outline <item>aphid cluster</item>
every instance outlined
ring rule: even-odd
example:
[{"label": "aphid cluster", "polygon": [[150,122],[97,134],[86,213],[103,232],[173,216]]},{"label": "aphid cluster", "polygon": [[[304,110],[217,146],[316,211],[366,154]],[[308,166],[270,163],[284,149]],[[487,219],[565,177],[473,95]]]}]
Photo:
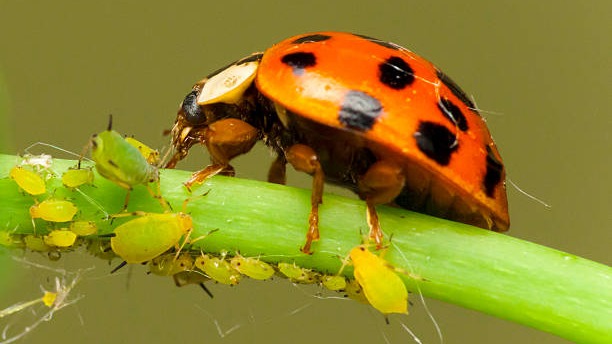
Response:
[{"label": "aphid cluster", "polygon": [[[172,276],[177,287],[196,283],[212,296],[204,282],[211,281],[230,286],[239,284],[243,276],[257,280],[267,280],[275,276],[283,277],[294,283],[307,284],[318,284],[332,291],[341,292],[349,297],[371,305],[383,313],[407,313],[407,291],[396,271],[378,255],[371,252],[366,245],[360,245],[350,250],[349,257],[354,270],[354,279],[345,277],[340,271],[336,274],[326,274],[299,266],[292,262],[269,263],[257,257],[246,257],[238,253],[225,253],[218,255],[203,253],[196,255],[182,250],[185,245],[192,243],[193,220],[185,210],[188,200],[184,200],[183,211],[174,212],[159,192],[158,153],[135,139],[125,138],[113,130],[109,125],[108,129],[92,137],[90,144],[96,171],[105,178],[128,191],[122,211],[99,221],[113,228],[110,234],[98,235],[98,223],[81,219],[80,209],[66,196],[87,185],[93,184],[94,174],[93,168],[77,166],[58,174],[51,169],[52,159],[29,157],[10,171],[10,177],[32,202],[29,212],[35,227],[34,233],[23,236],[14,235],[8,231],[1,231],[0,244],[7,246],[24,246],[33,251],[47,252],[52,259],[59,258],[59,252],[74,248],[84,241],[78,238],[87,237],[88,251],[107,260],[117,256],[124,260],[124,264],[148,264],[150,273],[163,276]],[[139,185],[145,185],[164,210],[160,213],[150,213],[137,210],[127,211],[130,190]],[[134,217],[126,220],[120,218]]]},{"label": "aphid cluster", "polygon": [[47,252],[50,259],[58,259],[61,251],[72,249],[80,243],[79,238],[96,234],[97,228],[95,222],[79,221],[80,211],[72,199],[82,194],[81,188],[85,185],[93,183],[93,173],[91,168],[80,168],[80,164],[63,172],[59,172],[54,169],[52,156],[46,154],[34,155],[28,153],[23,156],[21,161],[10,170],[9,177],[14,182],[25,198],[25,204],[30,203],[29,214],[32,222],[33,234],[23,235],[18,233],[18,226],[11,230],[0,231],[0,245],[11,247],[24,247],[36,252]]}]

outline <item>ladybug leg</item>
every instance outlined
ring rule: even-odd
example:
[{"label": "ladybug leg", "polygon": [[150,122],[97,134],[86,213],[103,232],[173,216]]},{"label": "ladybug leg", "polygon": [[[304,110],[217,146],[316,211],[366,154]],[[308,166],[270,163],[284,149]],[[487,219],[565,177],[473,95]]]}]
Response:
[{"label": "ladybug leg", "polygon": [[278,155],[277,157],[270,167],[268,174],[268,181],[272,183],[281,184],[283,185],[286,184],[286,166],[287,162],[286,158],[282,155]]},{"label": "ladybug leg", "polygon": [[189,189],[194,184],[202,182],[208,178],[220,173],[233,176],[234,172],[233,167],[229,164],[230,160],[237,156],[245,153],[251,150],[258,138],[258,132],[256,128],[241,120],[233,118],[228,118],[211,123],[206,129],[203,136],[202,141],[206,146],[211,156],[212,164],[199,171],[195,172],[188,181],[183,184]]},{"label": "ladybug leg", "polygon": [[376,243],[378,249],[383,248],[383,233],[381,229],[375,207],[376,205],[390,203],[398,196],[404,187],[405,179],[402,168],[391,161],[382,160],[371,165],[364,175],[361,176],[358,183],[359,196],[366,201],[367,209],[367,221],[370,229],[369,238]]},{"label": "ladybug leg", "polygon": [[324,182],[324,174],[317,155],[313,149],[303,144],[296,144],[288,148],[285,153],[286,160],[298,171],[307,173],[313,176],[313,181],[311,197],[311,209],[309,217],[309,229],[306,236],[306,242],[301,251],[305,253],[311,253],[310,249],[312,241],[316,241],[320,238],[318,225],[319,221],[318,208],[322,202],[322,198]]}]

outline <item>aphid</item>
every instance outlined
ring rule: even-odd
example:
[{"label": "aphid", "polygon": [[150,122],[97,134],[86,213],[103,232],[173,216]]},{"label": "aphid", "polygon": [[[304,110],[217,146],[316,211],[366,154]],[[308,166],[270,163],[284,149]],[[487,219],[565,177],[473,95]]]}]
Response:
[{"label": "aphid", "polygon": [[30,214],[32,219],[41,218],[44,220],[52,222],[64,222],[71,221],[79,209],[70,201],[57,199],[48,199],[30,207]]},{"label": "aphid", "polygon": [[179,246],[181,247],[187,243],[192,230],[192,219],[190,215],[183,213],[148,213],[136,212],[131,214],[138,217],[122,224],[114,229],[114,235],[111,239],[111,247],[113,251],[127,263],[142,263],[150,260],[162,254],[174,246],[178,248],[182,237],[184,242]]},{"label": "aphid", "polygon": [[271,278],[275,271],[272,266],[262,261],[257,258],[249,257],[244,257],[238,254],[230,259],[230,264],[234,269],[247,276],[254,279],[261,280],[265,280]]},{"label": "aphid", "polygon": [[361,303],[366,304],[370,304],[364,293],[363,289],[357,280],[353,279],[351,279],[347,281],[346,286],[344,289],[346,296]]},{"label": "aphid", "polygon": [[350,256],[354,269],[354,274],[355,278],[362,288],[367,299],[372,306],[384,314],[393,313],[407,313],[408,299],[408,293],[404,283],[391,266],[385,260],[369,251],[366,245],[358,245],[350,251]]},{"label": "aphid", "polygon": [[147,161],[151,165],[158,166],[160,163],[160,153],[156,150],[150,147],[138,140],[132,137],[126,137],[124,140],[136,148]]},{"label": "aphid", "polygon": [[37,173],[30,170],[26,169],[21,166],[15,166],[10,170],[9,175],[17,184],[18,186],[26,192],[31,195],[40,195],[46,193],[46,186],[45,182],[41,176]]},{"label": "aphid", "polygon": [[22,247],[23,243],[20,235],[15,235],[14,233],[17,228],[17,226],[15,229],[11,230],[8,229],[0,230],[0,246],[9,247]]},{"label": "aphid", "polygon": [[[112,117],[110,117],[107,130],[92,136],[90,141],[91,149],[91,157],[96,163],[95,167],[99,174],[121,187],[128,190],[126,196],[124,204],[126,210],[129,200],[130,193],[134,186],[139,185],[147,185],[151,183],[159,181],[158,169],[154,166],[149,164],[138,149],[128,142],[117,132],[112,129]],[[168,208],[164,201],[149,188],[149,190],[154,197],[159,198],[164,209]]]},{"label": "aphid", "polygon": [[199,271],[195,270],[190,270],[186,271],[182,271],[177,273],[173,275],[174,282],[177,287],[181,287],[185,286],[189,284],[197,284],[207,293],[210,298],[213,298],[213,294],[210,291],[205,285],[204,283],[210,281],[210,278],[205,274]]},{"label": "aphid", "polygon": [[334,291],[344,290],[347,286],[346,279],[344,276],[334,275],[326,275],[321,278],[321,284],[328,289]]},{"label": "aphid", "polygon": [[206,274],[210,278],[220,283],[228,285],[234,285],[238,284],[241,278],[240,273],[231,266],[232,265],[224,259],[203,254],[195,259],[195,266]]},{"label": "aphid", "polygon": [[279,271],[293,282],[299,283],[310,284],[319,282],[322,275],[310,269],[303,268],[298,266],[294,263],[290,263],[280,262],[277,266]]},{"label": "aphid", "polygon": [[92,235],[97,233],[97,227],[95,222],[91,221],[74,221],[70,223],[70,230],[74,233],[79,236],[87,236]]},{"label": "aphid", "polygon": [[77,236],[74,232],[64,229],[59,230],[54,230],[49,233],[43,237],[44,243],[50,246],[59,247],[70,247],[75,243]]},{"label": "aphid", "polygon": [[33,235],[26,235],[24,238],[24,242],[27,248],[33,251],[38,252],[47,252],[51,250],[51,247],[47,245],[44,241],[42,237],[40,237]]},{"label": "aphid", "polygon": [[94,175],[93,171],[89,168],[84,168],[82,169],[70,169],[63,173],[62,177],[62,181],[63,185],[69,188],[76,188],[81,186],[85,184],[92,184],[94,179]]},{"label": "aphid", "polygon": [[184,271],[188,271],[192,269],[194,264],[194,259],[189,253],[181,254],[177,257],[173,254],[159,256],[150,260],[149,265],[149,271],[154,274],[162,276],[169,276]]}]

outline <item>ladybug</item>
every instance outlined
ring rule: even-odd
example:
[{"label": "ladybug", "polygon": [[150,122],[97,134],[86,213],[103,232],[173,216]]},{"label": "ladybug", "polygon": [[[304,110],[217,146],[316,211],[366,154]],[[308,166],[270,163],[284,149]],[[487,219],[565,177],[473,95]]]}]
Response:
[{"label": "ladybug", "polygon": [[214,72],[197,83],[181,103],[171,135],[175,153],[167,164],[170,169],[187,155],[190,148],[197,143],[205,145],[211,156],[211,164],[193,175],[184,185],[188,187],[218,173],[229,175],[235,174],[230,162],[234,157],[248,152],[258,140],[262,140],[277,156],[269,171],[268,181],[284,184],[286,163],[313,176],[309,226],[302,252],[311,253],[311,243],[319,239],[318,208],[322,201],[324,181],[352,189],[366,202],[369,237],[381,248],[383,237],[375,208],[378,204],[389,204],[497,231],[507,230],[509,223],[505,185],[504,165],[483,119],[472,101],[460,87],[434,65],[416,54],[396,44],[356,34],[336,32],[318,32],[291,37],[269,48],[263,53],[255,53]]}]

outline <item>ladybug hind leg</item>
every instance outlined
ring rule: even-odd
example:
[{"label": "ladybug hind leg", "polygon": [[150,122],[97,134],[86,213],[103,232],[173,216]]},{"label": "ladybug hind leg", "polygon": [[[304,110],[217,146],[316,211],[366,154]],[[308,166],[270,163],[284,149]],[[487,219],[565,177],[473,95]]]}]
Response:
[{"label": "ladybug hind leg", "polygon": [[311,194],[311,209],[309,217],[309,229],[306,236],[306,242],[301,251],[309,255],[312,242],[319,240],[320,235],[318,226],[319,222],[318,207],[322,202],[322,198],[324,182],[324,174],[316,152],[308,146],[301,144],[295,144],[287,149],[285,152],[286,161],[288,162],[298,171],[307,173],[313,177],[313,182]]},{"label": "ladybug hind leg", "polygon": [[258,130],[249,124],[241,120],[233,118],[226,118],[212,123],[207,127],[203,136],[202,143],[205,144],[211,156],[212,164],[199,171],[195,172],[185,184],[188,189],[194,184],[199,183],[217,174],[234,175],[234,168],[228,163],[236,156],[246,153],[251,150],[258,138]]},{"label": "ladybug hind leg", "polygon": [[403,188],[405,183],[405,178],[402,168],[393,162],[386,160],[380,160],[373,164],[368,169],[360,178],[358,182],[358,188],[359,196],[366,201],[367,209],[367,220],[369,228],[369,236],[370,240],[376,243],[377,249],[383,248],[383,234],[376,211],[375,206],[379,204],[385,204],[390,203],[399,195]]}]

